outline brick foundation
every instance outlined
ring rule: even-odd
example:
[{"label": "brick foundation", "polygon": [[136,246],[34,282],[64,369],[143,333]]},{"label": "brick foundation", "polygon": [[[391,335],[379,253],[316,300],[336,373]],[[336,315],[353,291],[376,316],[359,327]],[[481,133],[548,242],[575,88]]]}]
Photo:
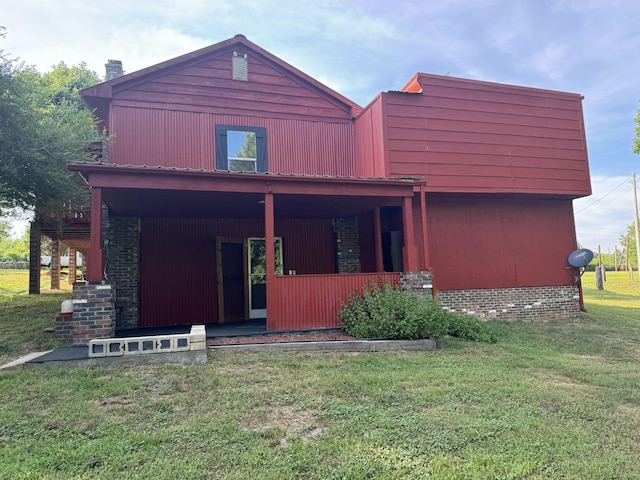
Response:
[{"label": "brick foundation", "polygon": [[453,312],[462,313],[483,319],[529,319],[533,320],[577,318],[580,314],[579,292],[577,285],[568,285],[566,286],[529,287],[514,288],[438,291],[438,298],[442,306]]},{"label": "brick foundation", "polygon": [[431,298],[433,290],[432,283],[432,273],[427,271],[418,271],[416,272],[403,272],[401,275],[400,285],[403,290],[411,290],[421,296],[426,296]]},{"label": "brick foundation", "polygon": [[90,282],[86,283],[76,283],[73,287],[73,313],[71,321],[71,339],[74,344],[88,344],[91,339],[112,337],[115,332],[115,321],[114,300],[115,292],[111,285],[104,282]]},{"label": "brick foundation", "polygon": [[56,318],[55,325],[55,334],[58,339],[68,341],[73,341],[73,324],[74,326],[73,318],[71,313],[67,314],[60,313]]},{"label": "brick foundation", "polygon": [[139,218],[110,216],[107,223],[108,227],[108,245],[106,253],[106,263],[105,268],[108,281],[117,285],[115,299],[116,329],[127,329],[139,327]]},{"label": "brick foundation", "polygon": [[336,236],[337,268],[338,273],[361,273],[358,217],[347,217],[345,218],[336,218],[334,221],[334,229]]}]

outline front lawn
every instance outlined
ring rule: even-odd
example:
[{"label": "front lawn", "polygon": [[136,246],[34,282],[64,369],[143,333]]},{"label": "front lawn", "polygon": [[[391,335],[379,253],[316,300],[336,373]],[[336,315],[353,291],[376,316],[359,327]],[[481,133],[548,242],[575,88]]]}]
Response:
[{"label": "front lawn", "polygon": [[[423,479],[640,479],[640,288],[620,280],[618,294],[611,274],[604,293],[591,288],[588,273],[584,279],[588,313],[576,321],[497,323],[502,338],[493,345],[449,339],[443,351],[363,354],[214,354],[206,366],[142,365],[67,370],[44,369],[0,371],[0,478],[97,478],[210,479],[214,478]],[[22,311],[26,322],[32,305],[42,305],[27,296],[16,295],[0,304],[0,343],[12,345],[9,316]]]}]

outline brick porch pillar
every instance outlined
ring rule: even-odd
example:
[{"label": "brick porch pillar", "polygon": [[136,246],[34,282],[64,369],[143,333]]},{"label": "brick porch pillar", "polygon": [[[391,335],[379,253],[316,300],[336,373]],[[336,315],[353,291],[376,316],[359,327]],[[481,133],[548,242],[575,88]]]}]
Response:
[{"label": "brick porch pillar", "polygon": [[61,267],[60,260],[61,244],[60,240],[52,238],[51,245],[51,252],[50,275],[51,290],[60,290],[60,285]]},{"label": "brick porch pillar", "polygon": [[31,222],[30,227],[29,265],[29,294],[40,294],[41,282],[40,274],[41,272],[41,230],[39,222]]},{"label": "brick porch pillar", "polygon": [[115,290],[112,285],[104,282],[89,282],[85,283],[75,283],[73,289],[73,310],[71,330],[73,344],[88,344],[91,339],[112,337],[115,333],[115,310],[114,306]]}]

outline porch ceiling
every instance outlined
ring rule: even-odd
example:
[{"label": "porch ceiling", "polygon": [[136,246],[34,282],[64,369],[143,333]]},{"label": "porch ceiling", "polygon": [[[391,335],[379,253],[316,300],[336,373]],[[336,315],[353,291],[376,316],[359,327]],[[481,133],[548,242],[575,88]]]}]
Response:
[{"label": "porch ceiling", "polygon": [[[192,217],[196,218],[219,217],[241,217],[262,218],[264,214],[264,193],[213,192],[166,190],[155,190],[103,188],[103,200],[117,216],[164,217]],[[379,206],[401,206],[401,198],[368,196],[283,194],[274,194],[275,213],[277,217],[290,218],[328,218],[359,215],[372,210]]]},{"label": "porch ceiling", "polygon": [[279,217],[300,218],[314,218],[358,215],[370,211],[376,207],[400,205],[403,197],[413,197],[414,189],[425,183],[417,179],[384,179],[241,173],[214,171],[200,171],[162,167],[123,166],[91,163],[93,164],[70,164],[69,169],[81,173],[91,187],[102,188],[102,200],[118,215],[129,216],[200,217],[264,217],[264,207],[263,202],[265,193],[273,193],[274,199],[275,215]]}]

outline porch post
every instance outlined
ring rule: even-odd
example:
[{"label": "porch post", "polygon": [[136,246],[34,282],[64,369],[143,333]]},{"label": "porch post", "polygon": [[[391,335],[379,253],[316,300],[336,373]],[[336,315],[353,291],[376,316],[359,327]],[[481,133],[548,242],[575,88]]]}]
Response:
[{"label": "porch post", "polygon": [[376,272],[383,272],[384,268],[382,247],[381,230],[381,226],[380,207],[376,207],[374,211],[374,240],[376,263]]},{"label": "porch post", "polygon": [[51,236],[51,252],[50,275],[50,286],[51,290],[60,290],[61,264],[60,253],[61,255],[61,241],[57,238]]},{"label": "porch post", "polygon": [[68,282],[71,286],[75,283],[77,274],[76,269],[76,259],[77,255],[76,252],[76,248],[72,247],[68,247],[68,257],[69,261],[68,266]]},{"label": "porch post", "polygon": [[102,281],[104,273],[104,262],[101,242],[102,218],[102,192],[100,187],[91,187],[91,218],[90,245],[87,262],[87,281]]},{"label": "porch post", "polygon": [[41,227],[39,222],[36,220],[31,222],[30,227],[29,267],[29,294],[40,294],[41,284]]},{"label": "porch post", "polygon": [[266,264],[265,268],[266,272],[266,289],[267,323],[267,332],[274,329],[274,320],[273,316],[275,305],[274,299],[275,277],[275,253],[274,238],[275,234],[274,229],[274,205],[272,193],[265,193],[265,242]]},{"label": "porch post", "polygon": [[403,199],[403,232],[404,236],[403,257],[404,271],[409,272],[418,271],[417,248],[415,244],[415,235],[413,219],[413,213],[412,206],[413,196],[405,196]]},{"label": "porch post", "polygon": [[424,270],[431,270],[429,245],[428,238],[427,216],[426,197],[426,189],[424,185],[420,185],[420,201],[421,215],[422,231],[423,245],[424,265],[422,266]]}]

